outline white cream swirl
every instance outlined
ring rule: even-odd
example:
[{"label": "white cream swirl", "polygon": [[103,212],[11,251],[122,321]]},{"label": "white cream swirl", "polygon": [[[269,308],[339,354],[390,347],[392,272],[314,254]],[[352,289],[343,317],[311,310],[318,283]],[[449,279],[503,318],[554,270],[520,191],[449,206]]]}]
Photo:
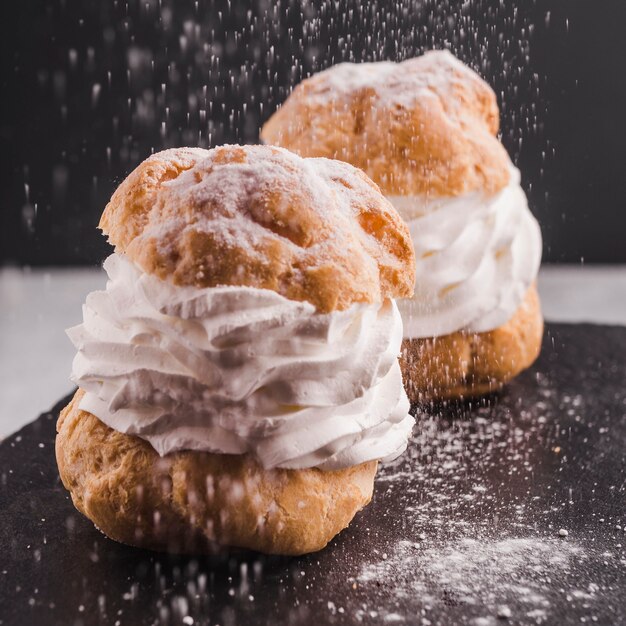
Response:
[{"label": "white cream swirl", "polygon": [[497,328],[509,320],[522,303],[528,289],[537,276],[541,258],[542,240],[539,226],[529,209],[525,194],[521,188],[519,171],[511,165],[511,177],[508,185],[498,193],[490,196],[478,192],[458,197],[432,198],[413,196],[392,196],[388,198],[407,222],[412,238],[416,256],[416,288],[414,298],[397,302],[403,319],[405,338],[418,338],[442,336],[462,329],[474,332],[484,332]]},{"label": "white cream swirl", "polygon": [[80,406],[116,430],[146,439],[160,455],[180,450],[201,450],[226,454],[252,453],[264,467],[337,469],[376,459],[390,460],[404,451],[413,425],[397,359],[402,336],[402,321],[395,303],[388,299],[381,305],[354,305],[349,310],[320,315],[310,303],[291,301],[272,291],[245,287],[194,288],[177,286],[145,273],[122,255],[112,254],[103,264],[110,277],[105,290],[90,293],[83,308],[83,323],[67,331],[78,351],[73,363],[72,380],[86,391]]}]

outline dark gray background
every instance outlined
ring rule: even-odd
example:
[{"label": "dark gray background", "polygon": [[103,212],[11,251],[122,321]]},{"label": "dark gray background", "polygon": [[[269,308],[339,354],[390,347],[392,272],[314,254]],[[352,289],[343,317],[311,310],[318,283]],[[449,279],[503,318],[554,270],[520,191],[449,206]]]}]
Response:
[{"label": "dark gray background", "polygon": [[523,174],[523,185],[544,232],[544,261],[626,262],[626,148],[626,36],[626,3],[621,0],[483,1],[417,2],[306,1],[256,2],[189,0],[24,0],[3,5],[0,37],[2,69],[0,107],[0,264],[42,265],[97,264],[107,253],[107,245],[95,226],[106,201],[122,178],[153,150],[180,145],[207,146],[225,142],[256,142],[260,125],[303,77],[342,60],[356,61],[409,58],[431,48],[448,47],[491,82],[502,108],[502,139]]}]

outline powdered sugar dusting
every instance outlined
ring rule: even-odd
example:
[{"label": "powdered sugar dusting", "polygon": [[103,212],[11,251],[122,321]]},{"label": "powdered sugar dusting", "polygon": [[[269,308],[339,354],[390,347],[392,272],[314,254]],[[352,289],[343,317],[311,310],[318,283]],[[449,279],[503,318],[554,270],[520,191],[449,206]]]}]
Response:
[{"label": "powdered sugar dusting", "polygon": [[317,98],[321,101],[337,98],[363,90],[374,91],[380,102],[389,102],[401,103],[408,106],[425,97],[448,95],[447,107],[456,103],[453,95],[457,84],[462,81],[478,82],[478,77],[447,50],[429,51],[418,57],[397,63],[391,62],[365,63],[341,63],[314,76],[308,83],[307,97]]},{"label": "powdered sugar dusting", "polygon": [[[271,289],[292,300],[309,301],[320,311],[343,310],[356,302],[381,302],[388,297],[407,297],[413,292],[414,258],[408,229],[377,187],[357,169],[345,163],[319,158],[307,160],[279,147],[229,145],[202,152],[195,151],[182,168],[181,156],[190,156],[184,149],[163,151],[147,159],[121,184],[107,210],[107,220],[116,226],[107,230],[111,242],[146,272],[179,285],[202,287],[233,285]],[[128,233],[126,214],[132,205],[133,227]],[[165,180],[149,175],[152,170],[169,173]]]},{"label": "powdered sugar dusting", "polygon": [[[479,607],[487,613],[486,619],[489,624],[494,617],[506,618],[512,611],[506,603],[513,599],[516,605],[516,615],[537,618],[547,616],[551,606],[549,585],[553,579],[561,579],[571,572],[572,559],[584,560],[586,556],[582,548],[574,543],[564,544],[556,540],[532,538],[511,538],[495,540],[464,537],[456,541],[430,546],[428,542],[400,541],[386,558],[363,567],[356,578],[357,584],[375,588],[377,581],[392,579],[396,581],[395,597],[408,597],[417,593],[428,609],[444,605],[466,605]],[[572,599],[578,601],[593,599],[596,591],[592,588],[584,592],[572,592]]]},{"label": "powdered sugar dusting", "polygon": [[[383,467],[378,477],[380,509],[387,523],[394,523],[397,540],[385,543],[356,568],[351,579],[365,601],[353,614],[356,620],[371,623],[387,619],[427,625],[458,623],[485,626],[507,623],[526,624],[557,624],[565,608],[580,617],[580,622],[599,623],[603,614],[613,614],[617,607],[603,604],[617,589],[605,581],[604,570],[617,568],[626,573],[622,544],[614,517],[615,552],[599,549],[597,531],[604,524],[591,513],[587,532],[574,518],[580,516],[582,491],[565,476],[571,461],[587,466],[594,451],[571,447],[578,436],[586,441],[605,434],[607,428],[589,418],[594,409],[589,397],[576,392],[575,386],[565,394],[553,387],[551,377],[535,374],[531,400],[525,398],[524,387],[497,401],[485,400],[457,407],[431,407],[426,411],[418,410],[414,438],[404,458]],[[606,499],[613,488],[596,483],[593,492]],[[397,607],[412,607],[412,613],[399,611]],[[401,519],[393,520],[396,509]]]}]

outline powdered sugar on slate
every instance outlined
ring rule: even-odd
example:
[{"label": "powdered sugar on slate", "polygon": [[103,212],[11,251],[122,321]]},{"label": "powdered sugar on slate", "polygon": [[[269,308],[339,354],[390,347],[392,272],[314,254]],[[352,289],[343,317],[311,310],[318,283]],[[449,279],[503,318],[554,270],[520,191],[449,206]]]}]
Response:
[{"label": "powdered sugar on slate", "polygon": [[[427,609],[442,604],[450,606],[457,605],[479,606],[491,618],[507,619],[509,614],[540,621],[550,613],[550,584],[555,580],[561,580],[571,573],[572,559],[585,560],[585,553],[577,544],[564,544],[556,540],[544,540],[533,538],[514,538],[495,540],[464,537],[455,541],[429,546],[427,542],[400,541],[386,558],[363,567],[356,580],[359,585],[371,586],[382,580],[396,580],[394,595],[400,597],[418,594]],[[596,589],[573,590],[571,594],[574,600],[589,600],[594,598]],[[507,603],[515,607],[514,612]]]},{"label": "powdered sugar on slate", "polygon": [[[476,403],[464,409],[418,412],[414,437],[405,457],[382,468],[377,481],[387,507],[396,506],[405,513],[395,529],[401,538],[376,552],[354,572],[353,582],[368,601],[352,615],[358,620],[369,623],[377,620],[429,624],[448,624],[448,616],[457,619],[462,606],[463,624],[486,626],[502,623],[531,624],[557,623],[565,604],[578,613],[582,622],[597,623],[604,609],[603,598],[614,589],[604,584],[602,568],[623,562],[621,543],[609,555],[595,547],[595,529],[602,525],[591,515],[588,532],[558,532],[572,515],[576,517],[581,496],[576,486],[562,479],[561,468],[570,462],[572,429],[563,427],[564,421],[581,422],[580,415],[592,415],[593,409],[582,395],[557,394],[547,379],[538,375],[535,403],[529,404],[523,399]],[[590,418],[583,429],[605,434]],[[539,464],[552,468],[544,477],[535,473]],[[418,613],[407,614],[397,609],[411,605]],[[575,463],[587,463],[585,458],[575,458]]]}]

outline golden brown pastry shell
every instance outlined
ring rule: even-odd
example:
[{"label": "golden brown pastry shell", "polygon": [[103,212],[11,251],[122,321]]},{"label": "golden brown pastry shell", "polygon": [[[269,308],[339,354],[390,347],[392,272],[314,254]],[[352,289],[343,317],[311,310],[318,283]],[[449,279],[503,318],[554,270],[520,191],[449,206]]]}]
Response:
[{"label": "golden brown pastry shell", "polygon": [[284,147],[306,157],[325,157],[342,160],[362,169],[388,195],[457,196],[479,190],[491,194],[505,187],[510,177],[508,155],[498,139],[499,113],[495,93],[481,77],[446,51],[431,51],[421,56],[398,63],[341,64],[316,74],[297,85],[289,97],[262,128],[261,137],[264,142]]},{"label": "golden brown pastry shell", "polygon": [[210,552],[221,546],[251,549],[271,554],[297,555],[321,550],[337,533],[348,526],[355,514],[371,500],[377,463],[373,461],[339,471],[263,469],[248,455],[223,455],[192,451],[180,452],[160,457],[145,440],[112,430],[92,414],[78,408],[83,392],[79,389],[70,403],[61,413],[57,424],[56,455],[61,478],[76,507],[110,538],[125,544],[162,551],[190,553]]},{"label": "golden brown pastry shell", "polygon": [[266,146],[222,146],[214,149],[176,148],[154,154],[139,165],[117,188],[103,214],[99,225],[117,251],[125,254],[146,272],[180,285],[189,285],[201,288],[225,285],[246,286],[273,290],[292,300],[312,302],[320,312],[345,309],[355,303],[376,303],[388,298],[412,296],[414,284],[414,253],[408,228],[380,190],[363,172],[345,163],[323,159],[304,159],[284,149]]}]

